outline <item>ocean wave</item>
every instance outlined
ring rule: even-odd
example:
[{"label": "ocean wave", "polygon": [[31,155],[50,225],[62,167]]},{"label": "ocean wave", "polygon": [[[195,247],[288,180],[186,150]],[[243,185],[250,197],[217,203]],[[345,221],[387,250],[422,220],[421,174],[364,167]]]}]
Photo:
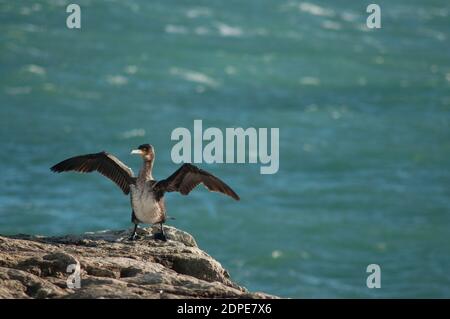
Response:
[{"label": "ocean wave", "polygon": [[202,84],[212,87],[216,87],[219,86],[219,82],[203,73],[198,72],[190,70],[175,68],[175,67],[170,69],[170,74],[179,76],[184,79],[191,82]]},{"label": "ocean wave", "polygon": [[36,75],[43,76],[46,74],[46,71],[44,67],[38,65],[32,64],[28,65],[27,64],[24,68],[25,71]]},{"label": "ocean wave", "polygon": [[220,23],[216,23],[216,27],[217,27],[220,34],[225,37],[238,37],[242,35],[243,33],[242,29],[238,27],[234,27],[223,23],[218,22]]},{"label": "ocean wave", "polygon": [[111,85],[118,86],[122,86],[128,83],[128,78],[124,76],[120,75],[108,75],[106,78],[107,83]]},{"label": "ocean wave", "polygon": [[138,70],[138,67],[134,65],[129,65],[127,66],[126,66],[124,70],[125,72],[126,73],[132,75],[132,74],[136,74]]},{"label": "ocean wave", "polygon": [[299,10],[303,12],[311,14],[311,15],[329,17],[334,16],[335,14],[333,10],[322,7],[315,4],[310,3],[306,2],[303,2],[298,5]]}]

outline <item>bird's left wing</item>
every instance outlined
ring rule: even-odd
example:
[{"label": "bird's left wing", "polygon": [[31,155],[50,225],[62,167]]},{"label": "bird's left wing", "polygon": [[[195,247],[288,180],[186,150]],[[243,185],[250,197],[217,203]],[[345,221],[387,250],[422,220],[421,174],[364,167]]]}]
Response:
[{"label": "bird's left wing", "polygon": [[154,188],[162,192],[170,192],[177,191],[184,195],[189,194],[197,185],[202,184],[210,191],[216,192],[220,192],[231,197],[236,200],[240,199],[238,195],[225,183],[213,175],[191,164],[185,162],[179,169],[166,179],[162,180],[155,184]]},{"label": "bird's left wing", "polygon": [[114,156],[106,152],[82,155],[69,158],[51,167],[51,170],[58,173],[68,171],[74,171],[83,173],[87,173],[97,171],[117,184],[125,194],[129,194],[130,190],[130,185],[135,183],[133,171]]}]

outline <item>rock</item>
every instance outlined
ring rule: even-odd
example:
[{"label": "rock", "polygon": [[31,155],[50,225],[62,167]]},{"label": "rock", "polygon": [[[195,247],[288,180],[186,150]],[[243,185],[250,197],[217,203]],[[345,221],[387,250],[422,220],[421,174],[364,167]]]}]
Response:
[{"label": "rock", "polygon": [[[111,230],[84,234],[53,237],[32,236],[28,235],[0,236],[0,298],[277,298],[267,294],[250,292],[232,281],[227,271],[217,261],[200,249],[191,235],[173,227],[165,226],[168,242],[153,240],[153,228],[139,229],[140,240],[129,242],[130,230],[111,231]],[[80,287],[68,288],[68,282],[74,284],[74,271],[78,266],[80,277]],[[73,268],[68,271],[69,264]]]}]

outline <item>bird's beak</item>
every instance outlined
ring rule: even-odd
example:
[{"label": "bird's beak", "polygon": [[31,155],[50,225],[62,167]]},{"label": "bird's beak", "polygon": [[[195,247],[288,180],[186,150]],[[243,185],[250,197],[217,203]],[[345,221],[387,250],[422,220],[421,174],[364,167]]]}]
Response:
[{"label": "bird's beak", "polygon": [[132,150],[130,154],[137,154],[142,155],[143,154],[142,150],[138,149],[134,149],[136,150]]}]

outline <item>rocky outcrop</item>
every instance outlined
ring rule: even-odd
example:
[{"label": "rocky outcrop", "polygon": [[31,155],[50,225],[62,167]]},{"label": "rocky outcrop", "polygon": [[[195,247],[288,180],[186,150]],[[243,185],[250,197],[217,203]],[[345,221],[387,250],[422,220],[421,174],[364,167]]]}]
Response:
[{"label": "rocky outcrop", "polygon": [[227,271],[214,259],[199,248],[191,235],[175,228],[165,226],[168,242],[157,241],[153,239],[153,228],[139,229],[140,240],[128,242],[129,230],[119,231],[106,231],[57,237],[47,237],[23,235],[0,237],[0,298],[269,298],[274,297],[263,293],[252,293],[232,281]]}]

